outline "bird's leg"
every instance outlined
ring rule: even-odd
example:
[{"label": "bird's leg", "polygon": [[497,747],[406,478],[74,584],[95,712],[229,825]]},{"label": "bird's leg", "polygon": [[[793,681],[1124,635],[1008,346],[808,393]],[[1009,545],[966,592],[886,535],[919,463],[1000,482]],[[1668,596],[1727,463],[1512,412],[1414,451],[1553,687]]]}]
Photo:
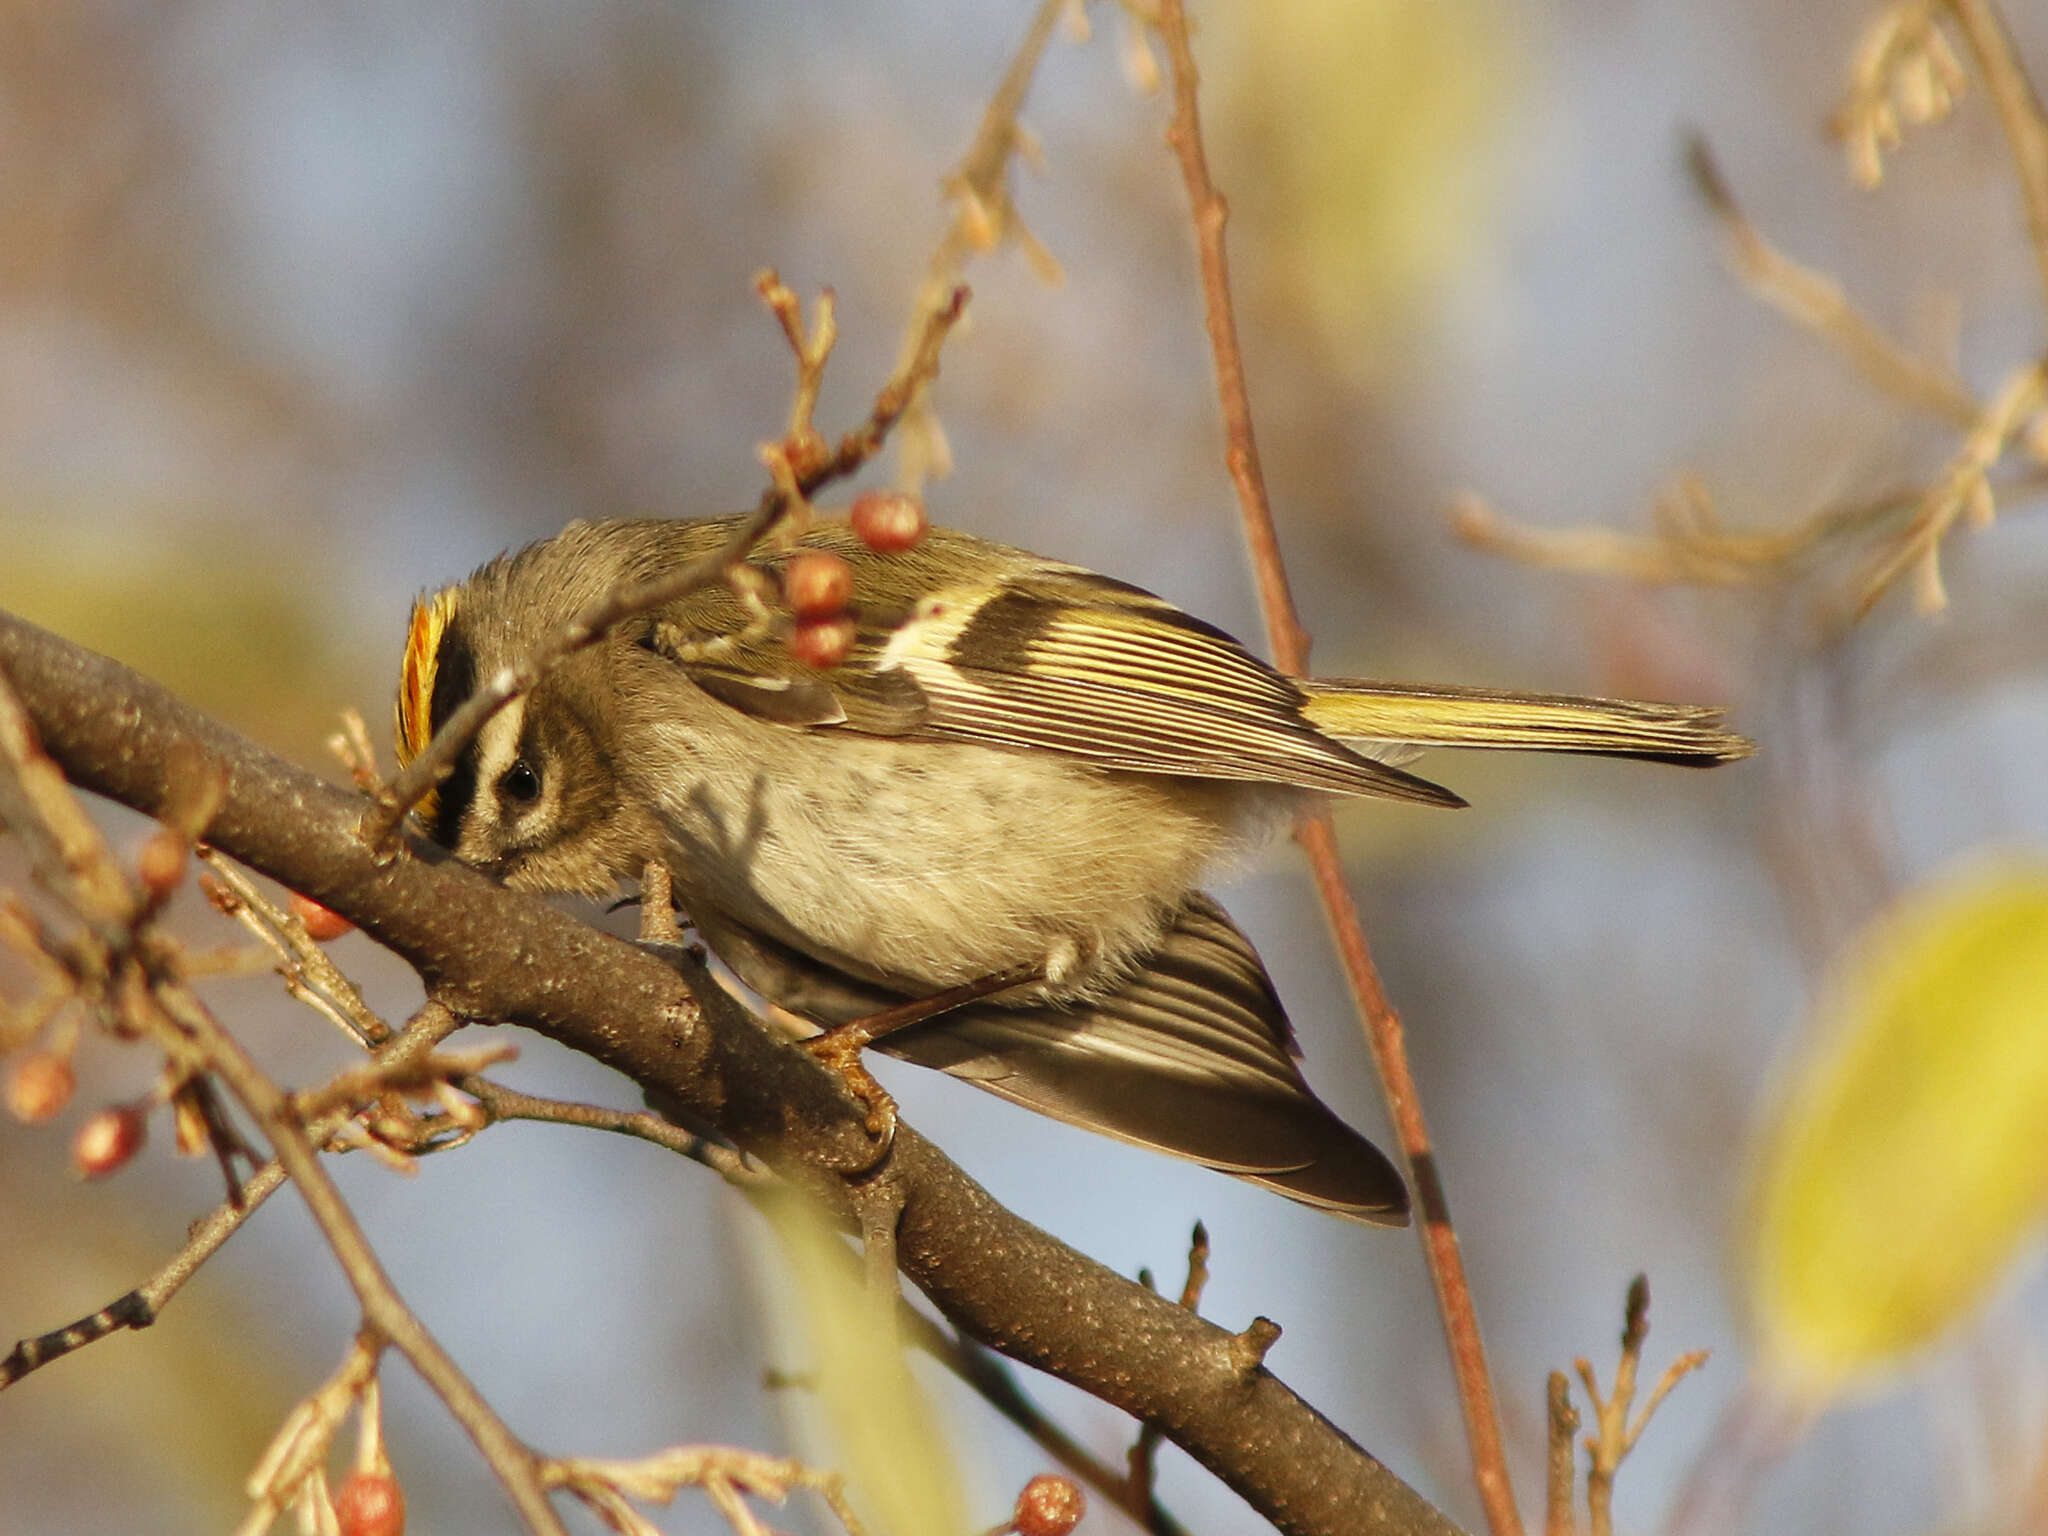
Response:
[{"label": "bird's leg", "polygon": [[1013,967],[921,999],[914,1000],[833,1027],[802,1043],[823,1063],[839,1074],[851,1094],[868,1108],[866,1127],[869,1135],[881,1141],[884,1155],[894,1134],[895,1108],[893,1099],[859,1060],[863,1049],[888,1035],[964,1006],[1043,979],[1043,968],[1033,964]]},{"label": "bird's leg", "polygon": [[838,1073],[850,1093],[868,1109],[864,1128],[879,1143],[874,1163],[849,1177],[855,1213],[860,1224],[868,1293],[881,1308],[882,1325],[893,1333],[899,1286],[896,1274],[896,1227],[904,1206],[902,1192],[882,1163],[892,1146],[897,1117],[894,1100],[861,1062],[861,1052],[869,1045],[891,1034],[963,1006],[1044,979],[1041,965],[1023,965],[836,1026],[802,1043],[823,1063]]},{"label": "bird's leg", "polygon": [[639,940],[645,944],[680,945],[682,937],[673,902],[673,883],[667,866],[659,861],[650,861],[644,865],[641,879]]}]

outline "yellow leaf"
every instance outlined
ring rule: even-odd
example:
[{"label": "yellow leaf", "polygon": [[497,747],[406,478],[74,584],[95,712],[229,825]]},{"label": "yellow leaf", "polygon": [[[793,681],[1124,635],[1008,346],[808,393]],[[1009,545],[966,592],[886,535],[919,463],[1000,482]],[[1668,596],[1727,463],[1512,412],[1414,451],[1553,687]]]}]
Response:
[{"label": "yellow leaf", "polygon": [[1398,362],[1415,323],[1462,274],[1472,252],[1486,248],[1502,202],[1504,157],[1496,151],[1528,50],[1519,30],[1520,13],[1497,0],[1343,0],[1276,0],[1264,5],[1211,7],[1197,44],[1210,97],[1205,103],[1224,191],[1251,216],[1263,256],[1246,277],[1265,274],[1330,343],[1331,354],[1364,376],[1382,375]]},{"label": "yellow leaf", "polygon": [[1828,989],[1811,1049],[1799,1060],[1754,1158],[1746,1221],[1748,1300],[1766,1368],[1788,1389],[1811,1400],[1825,1398],[1880,1372],[1970,1314],[2035,1236],[2048,1209],[2048,864],[2006,856],[1930,882],[1881,915],[1852,948]]}]

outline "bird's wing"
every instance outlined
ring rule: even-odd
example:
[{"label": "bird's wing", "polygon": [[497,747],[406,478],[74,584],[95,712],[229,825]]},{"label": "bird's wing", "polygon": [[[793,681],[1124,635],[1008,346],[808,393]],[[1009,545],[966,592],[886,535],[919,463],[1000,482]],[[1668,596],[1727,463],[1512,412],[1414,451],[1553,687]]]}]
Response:
[{"label": "bird's wing", "polygon": [[[1343,746],[1303,719],[1303,692],[1228,636],[1150,593],[1074,567],[1061,566],[937,530],[917,550],[885,557],[869,552],[839,525],[820,525],[802,543],[839,554],[855,567],[857,643],[845,664],[823,672],[795,662],[779,637],[721,590],[699,594],[659,615],[648,642],[715,696],[738,709],[795,726],[846,729],[915,739],[958,740],[1066,754],[1112,768],[1287,785],[1457,806],[1452,793]],[[787,555],[763,556],[771,567]]]},{"label": "bird's wing", "polygon": [[[877,1042],[876,1049],[963,1079],[1036,1112],[1262,1184],[1303,1202],[1378,1225],[1406,1222],[1406,1188],[1392,1163],[1315,1098],[1296,1065],[1291,1030],[1265,970],[1249,943],[1212,900],[1198,893],[1190,898],[1156,952],[1115,991],[1101,998],[1036,1006],[972,1003]],[[794,1011],[826,1024],[871,1015],[904,999],[749,931],[718,923],[703,929],[714,950],[755,990]]]}]

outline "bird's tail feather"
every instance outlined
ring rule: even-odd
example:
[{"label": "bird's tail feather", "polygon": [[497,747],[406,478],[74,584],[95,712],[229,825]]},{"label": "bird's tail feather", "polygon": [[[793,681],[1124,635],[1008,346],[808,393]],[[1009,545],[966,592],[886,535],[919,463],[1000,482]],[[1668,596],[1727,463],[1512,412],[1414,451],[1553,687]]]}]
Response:
[{"label": "bird's tail feather", "polygon": [[1307,681],[1306,717],[1317,729],[1351,744],[1381,743],[1562,752],[1624,757],[1692,766],[1710,766],[1751,756],[1755,743],[1724,728],[1722,710],[1707,707],[1472,688],[1396,685],[1341,679]]}]

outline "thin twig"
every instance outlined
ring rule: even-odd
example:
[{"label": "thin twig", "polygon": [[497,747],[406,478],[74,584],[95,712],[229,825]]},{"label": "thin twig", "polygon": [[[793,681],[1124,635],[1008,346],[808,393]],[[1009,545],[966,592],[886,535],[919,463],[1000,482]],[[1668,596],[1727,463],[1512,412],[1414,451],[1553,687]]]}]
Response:
[{"label": "thin twig", "polygon": [[[284,1181],[283,1164],[271,1160],[242,1182],[235,1197],[222,1203],[192,1226],[186,1244],[150,1279],[103,1308],[60,1329],[19,1341],[0,1362],[0,1390],[55,1359],[121,1330],[149,1327],[183,1286]],[[472,1074],[455,1078],[455,1085],[482,1105],[491,1122],[518,1120],[564,1124],[634,1136],[703,1163],[737,1186],[749,1187],[772,1181],[773,1175],[732,1149],[700,1138],[658,1115],[536,1097]],[[401,1075],[416,1068],[457,1022],[444,1010],[430,1004],[380,1051],[376,1070]],[[313,1145],[323,1145],[350,1117],[332,1112],[308,1124],[307,1137]],[[333,1098],[332,1085],[317,1096]]]},{"label": "thin twig", "polygon": [[[1447,1338],[1463,1410],[1477,1487],[1493,1536],[1520,1536],[1522,1528],[1507,1465],[1499,1416],[1473,1303],[1425,1120],[1406,1058],[1401,1021],[1386,997],[1345,879],[1328,816],[1305,816],[1296,835],[1306,853],[1378,1066],[1393,1123],[1409,1168],[1420,1213],[1419,1228]],[[1235,482],[1274,661],[1283,671],[1306,676],[1309,644],[1294,606],[1260,467],[1231,299],[1224,243],[1226,208],[1211,179],[1200,133],[1196,73],[1182,0],[1160,0],[1159,25],[1169,53],[1175,107],[1168,135],[1186,182],[1200,252],[1205,311],[1227,436],[1226,463]]]},{"label": "thin twig", "polygon": [[1845,142],[1852,180],[1869,190],[1883,181],[1883,155],[1903,142],[1902,124],[1924,124],[1943,120],[1967,86],[1967,76],[1933,16],[1936,0],[1898,0],[1882,9],[1866,26],[1852,54],[1848,95],[1831,119],[1831,130]]},{"label": "thin twig", "polygon": [[[1799,578],[1852,537],[1897,540],[1926,505],[1931,493],[1925,485],[1895,489],[1820,509],[1779,533],[1730,529],[1719,522],[1705,487],[1695,476],[1683,475],[1654,503],[1654,531],[1639,535],[1597,524],[1551,528],[1504,517],[1474,493],[1461,494],[1447,511],[1452,533],[1469,547],[1540,569],[1601,576],[1647,585],[1743,586]],[[2008,509],[2048,488],[2048,472],[2036,467],[1988,480],[1997,506]]]},{"label": "thin twig", "polygon": [[814,416],[828,359],[837,341],[836,296],[831,288],[822,289],[815,305],[815,324],[807,331],[803,322],[801,301],[772,268],[756,274],[756,291],[779,320],[796,363],[798,375],[784,440],[800,464],[824,451],[815,423]]},{"label": "thin twig", "polygon": [[387,1342],[366,1327],[357,1333],[337,1370],[288,1413],[244,1483],[252,1506],[234,1536],[265,1536],[285,1508],[298,1507],[301,1531],[333,1532],[334,1523],[325,1470],[335,1433],[350,1411],[367,1408]]},{"label": "thin twig", "polygon": [[129,931],[109,935],[117,952],[133,949],[152,974],[129,1002],[133,1014],[160,1013],[169,1024],[161,1036],[199,1056],[265,1131],[284,1170],[296,1184],[362,1306],[365,1325],[404,1353],[478,1445],[532,1529],[543,1536],[564,1536],[538,1478],[537,1463],[401,1299],[326,1171],[290,1096],[274,1083],[181,981],[164,956],[135,943],[134,925],[149,914],[151,903],[130,885],[78,801],[39,747],[14,691],[0,679],[0,749],[13,772],[0,775],[0,783],[19,790],[7,800],[9,825],[60,855],[61,889],[77,914],[97,931],[125,921]]},{"label": "thin twig", "polygon": [[[753,512],[738,523],[719,550],[649,580],[612,589],[551,633],[524,658],[493,675],[452,714],[424,750],[375,796],[363,817],[359,834],[372,848],[388,849],[406,812],[447,776],[482,726],[509,703],[532,688],[549,669],[568,656],[592,644],[622,620],[720,582],[792,508],[793,492],[778,485],[765,491]],[[901,415],[915,390],[936,372],[940,345],[965,308],[967,290],[956,287],[925,319],[904,362],[875,397],[869,416],[860,426],[845,434],[831,454],[813,465],[792,465],[796,494],[804,496],[855,471],[873,455]]]},{"label": "thin twig", "polygon": [[[103,1308],[63,1328],[20,1342],[0,1361],[0,1390],[32,1371],[115,1332],[151,1326],[171,1299],[285,1181],[283,1165],[275,1159],[254,1170],[233,1194],[191,1226],[185,1245],[149,1279]],[[393,1038],[385,1059],[428,1051],[438,1037],[430,1026],[417,1034],[410,1028]],[[332,1114],[308,1125],[308,1141],[321,1146],[348,1120],[346,1115]]]},{"label": "thin twig", "polygon": [[1925,616],[1940,612],[1946,605],[1939,564],[1942,541],[1966,513],[1976,525],[1990,522],[1994,507],[1988,475],[2011,441],[2048,402],[2048,361],[2035,361],[2011,375],[1982,412],[1942,476],[1927,493],[1911,526],[1891,549],[1874,562],[1855,599],[1853,617],[1862,619],[1901,576],[1917,569],[1916,606]]},{"label": "thin twig", "polygon": [[[899,359],[899,369],[908,363],[933,315],[944,308],[958,285],[968,259],[1015,238],[1043,278],[1057,280],[1057,263],[1030,233],[1016,211],[1010,190],[1009,167],[1024,137],[1018,120],[1037,69],[1061,16],[1074,0],[1041,0],[1025,35],[985,108],[975,136],[943,184],[952,204],[948,225],[934,248],[914,301]],[[929,379],[913,392],[898,439],[897,486],[912,491],[950,471],[950,454],[932,405]]]},{"label": "thin twig", "polygon": [[775,1183],[775,1176],[734,1149],[698,1135],[653,1112],[619,1110],[592,1104],[538,1097],[480,1077],[456,1078],[455,1086],[478,1102],[492,1122],[523,1121],[568,1125],[618,1134],[646,1141],[703,1164],[734,1185],[749,1188]]},{"label": "thin twig", "polygon": [[643,865],[639,896],[639,939],[642,944],[673,945],[682,943],[682,931],[676,915],[672,875],[667,865],[659,860],[650,860]]},{"label": "thin twig", "polygon": [[147,1281],[101,1309],[65,1327],[34,1338],[20,1340],[0,1362],[0,1389],[77,1349],[122,1330],[147,1328],[189,1279],[285,1180],[282,1165],[272,1160],[240,1184],[236,1198],[224,1201],[192,1227],[187,1243]]},{"label": "thin twig", "polygon": [[[1122,1503],[1127,1512],[1140,1521],[1153,1506],[1156,1472],[1156,1454],[1162,1435],[1158,1427],[1150,1422],[1142,1424],[1127,1458],[1129,1472],[1127,1491]],[[1204,1224],[1198,1221],[1192,1231],[1185,1278],[1179,1303],[1188,1312],[1197,1313],[1209,1276],[1210,1241]],[[1141,1279],[1150,1284],[1150,1273],[1141,1271]]]},{"label": "thin twig", "polygon": [[382,787],[383,779],[378,769],[375,751],[370,741],[365,721],[359,710],[349,706],[340,712],[341,729],[326,740],[328,748],[344,766],[358,790],[374,796]]},{"label": "thin twig", "polygon": [[1602,575],[1649,585],[1678,584],[1740,586],[1798,575],[1809,558],[1847,534],[1879,529],[1917,506],[1926,494],[1923,486],[1900,489],[1817,511],[1780,533],[1730,529],[1720,522],[1705,484],[1695,475],[1682,474],[1653,504],[1654,532],[1637,535],[1597,524],[1558,528],[1541,527],[1504,517],[1475,494],[1460,495],[1447,514],[1454,535],[1473,548],[1512,559],[1535,568]]},{"label": "thin twig", "polygon": [[1964,430],[1976,422],[1981,407],[1954,372],[1925,361],[1894,341],[1851,304],[1836,279],[1792,260],[1772,246],[1741,209],[1703,137],[1695,134],[1687,139],[1687,162],[1696,186],[1727,234],[1732,265],[1753,294],[1836,348],[1877,389]]},{"label": "thin twig", "polygon": [[1583,1357],[1574,1362],[1594,1412],[1594,1431],[1588,1438],[1587,1501],[1591,1536],[1611,1536],[1613,1487],[1620,1465],[1632,1451],[1653,1414],[1679,1380],[1705,1363],[1707,1351],[1692,1351],[1678,1357],[1663,1373],[1638,1416],[1631,1420],[1642,1350],[1648,1335],[1650,1294],[1646,1275],[1637,1274],[1631,1282],[1625,1304],[1625,1319],[1612,1393],[1603,1399],[1592,1364]]},{"label": "thin twig", "polygon": [[[864,1536],[864,1528],[845,1497],[842,1477],[787,1457],[775,1457],[735,1446],[677,1446],[633,1461],[580,1458],[550,1459],[541,1470],[548,1487],[566,1489],[611,1521],[620,1513],[623,1499],[667,1504],[684,1487],[701,1487],[739,1536],[767,1536],[741,1500],[748,1494],[782,1503],[793,1490],[806,1489],[817,1493],[850,1536]],[[636,1531],[647,1528],[635,1515],[631,1524],[614,1528]]]},{"label": "thin twig", "polygon": [[1991,0],[1947,0],[1984,78],[2012,152],[2023,199],[2030,241],[2045,286],[2048,291],[2048,116],[2015,51],[2009,31]]},{"label": "thin twig", "polygon": [[374,1048],[393,1036],[390,1025],[367,1004],[358,988],[307,932],[304,921],[270,902],[239,868],[212,849],[202,849],[198,856],[219,883],[219,890],[206,890],[215,907],[240,922],[277,957],[276,969],[291,996],[308,1005],[365,1048]]},{"label": "thin twig", "polygon": [[178,987],[166,986],[158,994],[165,1007],[204,1046],[218,1074],[268,1136],[280,1162],[293,1181],[356,1296],[366,1324],[405,1356],[472,1439],[507,1491],[528,1527],[542,1536],[566,1536],[541,1483],[538,1458],[513,1433],[402,1298],[316,1152],[288,1096],[190,994]]},{"label": "thin twig", "polygon": [[4,675],[0,675],[0,769],[0,823],[25,841],[38,877],[67,902],[107,950],[120,952],[132,944],[134,925],[144,908],[140,896],[131,889],[97,827],[74,796],[55,762],[44,752],[23,705]]},{"label": "thin twig", "polygon": [[471,1050],[430,1053],[402,1062],[374,1061],[343,1070],[318,1087],[294,1092],[288,1096],[301,1122],[309,1122],[330,1111],[341,1108],[351,1117],[390,1093],[417,1094],[429,1093],[439,1084],[479,1079],[482,1069],[517,1058],[518,1048],[511,1041],[497,1041]]},{"label": "thin twig", "polygon": [[1785,1456],[1800,1441],[1820,1411],[1811,1401],[1791,1399],[1755,1372],[1725,1405],[1701,1450],[1692,1460],[1660,1526],[1664,1536],[1716,1536],[1752,1528],[1747,1514],[1771,1464]]},{"label": "thin twig", "polygon": [[[0,1389],[77,1349],[119,1331],[149,1327],[173,1297],[284,1182],[283,1164],[273,1160],[254,1170],[229,1197],[191,1227],[185,1244],[147,1281],[101,1309],[61,1329],[19,1342],[0,1362]],[[450,1030],[455,1022],[445,1009],[429,1004],[383,1046],[377,1060],[394,1065],[426,1055]],[[345,1114],[330,1114],[307,1126],[306,1135],[310,1144],[323,1146],[349,1119]]]},{"label": "thin twig", "polygon": [[1167,140],[1177,156],[1189,197],[1201,263],[1205,317],[1226,433],[1226,464],[1237,493],[1275,663],[1282,671],[1305,676],[1309,641],[1295,608],[1260,463],[1231,295],[1224,234],[1229,210],[1210,175],[1200,128],[1197,74],[1182,0],[1162,0],[1157,21],[1168,50],[1175,102]]},{"label": "thin twig", "polygon": [[1563,1371],[1551,1371],[1547,1384],[1546,1409],[1547,1444],[1545,1536],[1577,1536],[1574,1499],[1576,1479],[1575,1468],[1576,1435],[1581,1421],[1571,1401],[1568,1379]]}]

